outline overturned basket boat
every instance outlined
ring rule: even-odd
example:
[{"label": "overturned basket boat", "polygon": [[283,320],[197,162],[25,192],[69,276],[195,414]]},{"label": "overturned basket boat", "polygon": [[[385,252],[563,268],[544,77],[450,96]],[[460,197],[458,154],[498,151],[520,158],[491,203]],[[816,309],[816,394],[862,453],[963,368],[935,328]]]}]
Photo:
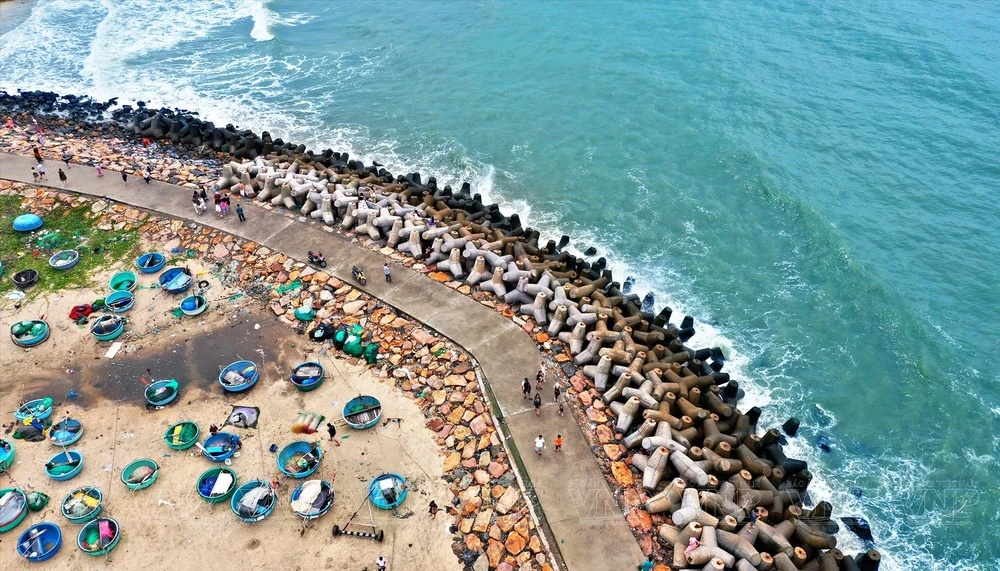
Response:
[{"label": "overturned basket boat", "polygon": [[54,424],[49,430],[49,440],[53,445],[60,446],[67,446],[75,443],[82,437],[83,431],[82,423],[78,419],[66,418],[61,421]]},{"label": "overturned basket boat", "polygon": [[118,545],[121,537],[121,530],[117,521],[109,517],[100,517],[82,527],[77,538],[77,545],[84,553],[94,556],[106,555]]},{"label": "overturned basket boat", "polygon": [[405,479],[400,475],[392,473],[387,473],[379,476],[372,480],[368,488],[368,496],[374,505],[380,509],[386,510],[391,509],[399,505],[405,500],[408,490]]},{"label": "overturned basket boat", "polygon": [[56,270],[68,270],[75,266],[79,262],[80,256],[78,251],[74,250],[63,250],[50,257],[49,262],[50,267]]},{"label": "overturned basket boat", "polygon": [[23,521],[29,511],[28,508],[27,496],[23,491],[17,488],[5,488],[0,490],[0,533],[4,533],[13,529]]},{"label": "overturned basket boat", "polygon": [[44,420],[50,417],[53,411],[53,400],[47,397],[46,398],[36,399],[26,402],[20,406],[14,414],[16,420],[23,421],[33,417],[39,420]]},{"label": "overturned basket boat", "polygon": [[355,429],[366,429],[376,425],[382,414],[382,409],[380,401],[373,396],[363,395],[350,400],[343,408],[343,416],[347,425]]},{"label": "overturned basket boat", "polygon": [[16,287],[20,289],[25,289],[29,288],[37,283],[39,279],[39,274],[37,270],[31,269],[25,269],[13,274],[12,279]]},{"label": "overturned basket boat", "polygon": [[276,494],[270,483],[262,480],[253,480],[240,486],[233,495],[230,503],[233,511],[240,520],[246,522],[259,522],[271,514],[276,506]]},{"label": "overturned basket boat", "polygon": [[74,450],[67,450],[54,455],[45,465],[45,471],[48,476],[54,480],[61,481],[65,481],[71,479],[80,473],[83,467],[83,454]]},{"label": "overturned basket boat", "polygon": [[188,274],[184,268],[176,267],[166,270],[159,278],[159,284],[161,288],[168,293],[174,294],[183,292],[190,288],[192,284],[192,277]]},{"label": "overturned basket boat", "polygon": [[293,492],[290,499],[293,511],[300,516],[308,520],[317,518],[328,512],[333,505],[335,497],[332,485],[325,481],[319,480],[309,480],[299,485]]},{"label": "overturned basket boat", "polygon": [[18,554],[31,562],[41,562],[49,559],[57,553],[62,544],[62,534],[60,528],[55,524],[48,522],[41,522],[30,527],[24,531],[17,541],[16,547]]},{"label": "overturned basket boat", "polygon": [[105,307],[114,313],[122,313],[126,312],[132,308],[134,304],[134,294],[129,291],[115,291],[107,296],[105,299]]},{"label": "overturned basket boat", "polygon": [[196,487],[199,495],[202,499],[211,504],[219,503],[228,499],[238,487],[238,479],[234,470],[224,466],[212,468],[201,474],[198,479]]},{"label": "overturned basket boat", "polygon": [[46,321],[40,320],[25,320],[13,324],[10,329],[11,339],[15,344],[21,347],[32,347],[41,344],[49,337],[50,329]]},{"label": "overturned basket boat", "polygon": [[111,314],[105,314],[98,318],[91,326],[91,334],[99,341],[111,341],[119,337],[124,331],[126,320],[125,318]]},{"label": "overturned basket boat", "polygon": [[145,397],[148,403],[153,406],[163,406],[175,400],[179,392],[179,383],[174,379],[156,381],[147,386],[144,391]]},{"label": "overturned basket boat", "polygon": [[197,423],[190,421],[182,421],[171,426],[167,429],[164,435],[164,441],[172,450],[185,450],[194,446],[198,439],[200,434],[200,429]]},{"label": "overturned basket boat", "polygon": [[60,508],[63,516],[73,523],[84,523],[98,516],[103,508],[103,494],[97,487],[91,486],[84,486],[69,493],[63,500]]},{"label": "overturned basket boat", "polygon": [[135,264],[140,272],[146,274],[155,273],[159,271],[165,266],[166,260],[163,254],[155,252],[150,252],[142,255],[137,258]]},{"label": "overturned basket boat", "polygon": [[43,225],[43,221],[37,214],[24,214],[16,217],[13,222],[13,229],[20,232],[29,232],[39,228]]},{"label": "overturned basket boat", "polygon": [[0,473],[8,469],[12,463],[15,456],[15,452],[13,443],[6,440],[0,439]]},{"label": "overturned basket boat", "polygon": [[315,390],[324,382],[325,369],[319,362],[304,362],[295,366],[292,371],[290,379],[293,385],[299,390],[305,392]]},{"label": "overturned basket boat", "polygon": [[256,364],[248,360],[242,360],[233,363],[224,368],[219,375],[219,382],[223,389],[228,392],[241,392],[249,389],[259,380],[259,370]]},{"label": "overturned basket boat", "polygon": [[190,316],[198,315],[204,312],[208,307],[208,303],[207,299],[204,295],[196,294],[185,297],[180,304],[180,309],[183,314]]},{"label": "overturned basket boat", "polygon": [[159,472],[159,465],[152,459],[145,458],[133,461],[123,469],[120,477],[123,484],[129,489],[133,491],[144,489],[150,487],[157,479]]},{"label": "overturned basket boat", "polygon": [[322,451],[316,442],[296,441],[286,446],[278,453],[277,464],[281,472],[293,478],[299,479],[307,477],[317,470],[322,459]]},{"label": "overturned basket boat", "polygon": [[235,434],[224,432],[218,432],[208,438],[201,447],[203,454],[210,460],[214,462],[222,462],[231,457],[236,453],[239,447],[239,437]]},{"label": "overturned basket boat", "polygon": [[130,271],[124,271],[115,274],[109,281],[109,286],[112,291],[133,291],[137,284],[137,277],[135,273]]}]

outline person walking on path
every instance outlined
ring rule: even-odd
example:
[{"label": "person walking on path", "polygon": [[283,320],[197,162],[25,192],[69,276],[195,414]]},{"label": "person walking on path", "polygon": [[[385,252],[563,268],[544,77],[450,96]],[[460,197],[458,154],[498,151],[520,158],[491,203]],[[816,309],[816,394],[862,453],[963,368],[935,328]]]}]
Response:
[{"label": "person walking on path", "polygon": [[562,434],[558,434],[554,442],[555,446],[555,452],[560,452],[563,443],[563,439],[561,435]]},{"label": "person walking on path", "polygon": [[47,181],[46,171],[45,167],[43,163],[39,163],[37,168],[40,180],[45,181]]},{"label": "person walking on path", "polygon": [[36,168],[32,166],[31,173],[32,171],[33,180],[35,183],[39,182],[39,176]]},{"label": "person walking on path", "polygon": [[541,434],[534,440],[535,449],[536,453],[540,456],[545,446],[545,440]]},{"label": "person walking on path", "polygon": [[41,155],[40,151],[37,147],[33,145],[32,148],[33,155],[37,162],[40,164],[44,161]]},{"label": "person walking on path", "polygon": [[536,416],[540,416],[540,410],[542,403],[541,394],[537,392],[536,393],[533,400],[533,402],[536,414]]},{"label": "person walking on path", "polygon": [[202,214],[200,206],[200,197],[195,193],[193,199],[192,197],[192,202],[197,215],[201,215]]},{"label": "person walking on path", "polygon": [[562,402],[559,403],[558,413],[560,417],[563,417],[564,415],[564,403]]},{"label": "person walking on path", "polygon": [[330,441],[332,441],[336,446],[340,446],[340,442],[335,439],[337,433],[335,425],[331,423],[327,423],[327,430],[329,434]]},{"label": "person walking on path", "polygon": [[98,177],[103,177],[104,173],[103,166],[101,162],[97,162],[95,166],[95,170]]},{"label": "person walking on path", "polygon": [[436,515],[439,510],[438,506],[434,500],[431,500],[429,504],[429,513],[432,519],[436,519]]},{"label": "person walking on path", "polygon": [[152,178],[149,170],[147,166],[146,168],[144,168],[142,172],[142,176],[147,185],[151,184]]},{"label": "person walking on path", "polygon": [[66,188],[67,184],[67,176],[65,172],[64,172],[62,168],[58,168],[58,178],[60,179],[63,188]]},{"label": "person walking on path", "polygon": [[67,171],[71,168],[70,164],[70,160],[73,158],[73,154],[69,151],[65,151],[62,155],[62,159],[66,166]]},{"label": "person walking on path", "polygon": [[386,571],[387,567],[387,561],[383,556],[379,556],[375,563],[377,567],[377,571]]},{"label": "person walking on path", "polygon": [[384,263],[383,266],[383,271],[385,276],[386,282],[391,283],[392,283],[391,269],[390,268],[388,263]]},{"label": "person walking on path", "polygon": [[128,181],[128,175],[126,171],[122,169],[121,174],[121,176],[124,183],[127,187],[131,185]]},{"label": "person walking on path", "polygon": [[202,200],[204,200],[207,204],[208,198],[207,193],[204,188],[201,188],[199,194]]},{"label": "person walking on path", "polygon": [[244,211],[241,205],[241,203],[238,203],[236,209],[236,213],[241,223],[246,221],[245,220]]},{"label": "person walking on path", "polygon": [[525,377],[522,383],[522,388],[523,398],[530,398],[531,394],[531,384],[527,377]]},{"label": "person walking on path", "polygon": [[229,214],[229,201],[228,197],[224,197],[220,202],[221,212],[223,218]]},{"label": "person walking on path", "polygon": [[554,398],[554,402],[558,402],[560,398],[561,394],[561,388],[560,384],[557,380],[553,387]]}]

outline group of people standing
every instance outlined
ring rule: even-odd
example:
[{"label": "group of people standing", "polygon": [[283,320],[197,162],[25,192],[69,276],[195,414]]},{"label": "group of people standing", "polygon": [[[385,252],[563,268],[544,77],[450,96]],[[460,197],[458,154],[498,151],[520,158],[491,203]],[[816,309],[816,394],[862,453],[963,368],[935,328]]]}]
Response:
[{"label": "group of people standing", "polygon": [[[229,215],[231,207],[231,199],[229,195],[224,195],[216,190],[213,197],[215,211],[220,218]],[[204,188],[193,192],[192,198],[192,202],[197,215],[203,215],[207,210],[208,194]],[[245,217],[242,205],[238,203],[235,210],[238,217],[241,222],[245,222]]]}]

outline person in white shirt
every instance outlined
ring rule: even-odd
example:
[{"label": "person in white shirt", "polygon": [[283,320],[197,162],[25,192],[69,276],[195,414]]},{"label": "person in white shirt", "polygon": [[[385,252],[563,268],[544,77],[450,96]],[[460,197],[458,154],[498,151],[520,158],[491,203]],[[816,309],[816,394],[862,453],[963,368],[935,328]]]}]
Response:
[{"label": "person in white shirt", "polygon": [[538,436],[535,440],[535,449],[537,454],[540,455],[545,446],[545,441],[542,435],[538,435]]},{"label": "person in white shirt", "polygon": [[386,571],[387,567],[387,561],[383,556],[379,556],[375,563],[378,571]]}]

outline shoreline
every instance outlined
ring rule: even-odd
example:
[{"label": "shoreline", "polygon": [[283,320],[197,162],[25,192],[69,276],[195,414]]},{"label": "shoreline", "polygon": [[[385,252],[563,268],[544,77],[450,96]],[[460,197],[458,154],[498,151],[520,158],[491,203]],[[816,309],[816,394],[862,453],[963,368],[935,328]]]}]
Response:
[{"label": "shoreline", "polygon": [[[670,324],[669,308],[654,316],[638,296],[623,295],[601,259],[594,266],[563,251],[570,238],[539,247],[537,232],[522,228],[516,216],[503,217],[494,205],[483,205],[464,188],[456,194],[416,175],[394,176],[374,166],[365,166],[332,152],[317,155],[275,140],[271,150],[280,150],[275,163],[222,164],[220,152],[221,177],[198,178],[227,190],[244,184],[248,199],[265,197],[264,208],[294,211],[367,244],[370,249],[412,258],[412,266],[479,302],[488,303],[531,334],[557,374],[572,386],[583,417],[599,427],[589,433],[615,489],[636,493],[619,501],[644,552],[668,553],[670,549],[655,540],[655,526],[670,520],[659,514],[681,511],[676,501],[658,513],[648,508],[660,485],[669,483],[669,474],[686,473],[675,464],[690,468],[684,457],[709,477],[721,462],[694,442],[705,438],[705,422],[713,414],[722,433],[744,429],[725,425],[741,395],[739,387],[722,372],[726,357],[716,348],[691,349],[684,344],[694,334],[693,320],[685,316],[678,325]],[[789,477],[769,479],[776,492],[783,485],[804,497],[811,476],[799,462],[782,458],[779,435],[768,432],[752,442],[751,455],[733,450],[743,464],[757,466],[751,477],[732,486],[748,485],[757,490],[768,487],[755,479],[777,467],[796,467],[805,483]],[[649,470],[650,455],[630,452],[654,435],[683,445],[683,454],[669,454],[672,464]],[[259,143],[263,152],[268,138],[233,132],[230,139],[248,159]],[[633,470],[644,475],[660,471],[659,479],[638,493]],[[646,447],[656,463],[667,459],[658,446]],[[818,526],[823,533],[836,525],[827,513]],[[707,484],[721,493],[727,483],[721,476]],[[738,415],[749,420],[752,432],[760,410]],[[770,521],[775,524],[802,518],[787,518],[781,509]],[[286,166],[293,157],[303,162],[300,174]],[[666,434],[645,422],[642,417],[666,424]],[[174,123],[166,130],[178,134],[183,128]],[[150,120],[144,130],[164,128]],[[695,481],[701,477],[697,471],[687,475]],[[783,499],[796,503],[788,492]],[[660,529],[659,538],[671,534]]]}]

